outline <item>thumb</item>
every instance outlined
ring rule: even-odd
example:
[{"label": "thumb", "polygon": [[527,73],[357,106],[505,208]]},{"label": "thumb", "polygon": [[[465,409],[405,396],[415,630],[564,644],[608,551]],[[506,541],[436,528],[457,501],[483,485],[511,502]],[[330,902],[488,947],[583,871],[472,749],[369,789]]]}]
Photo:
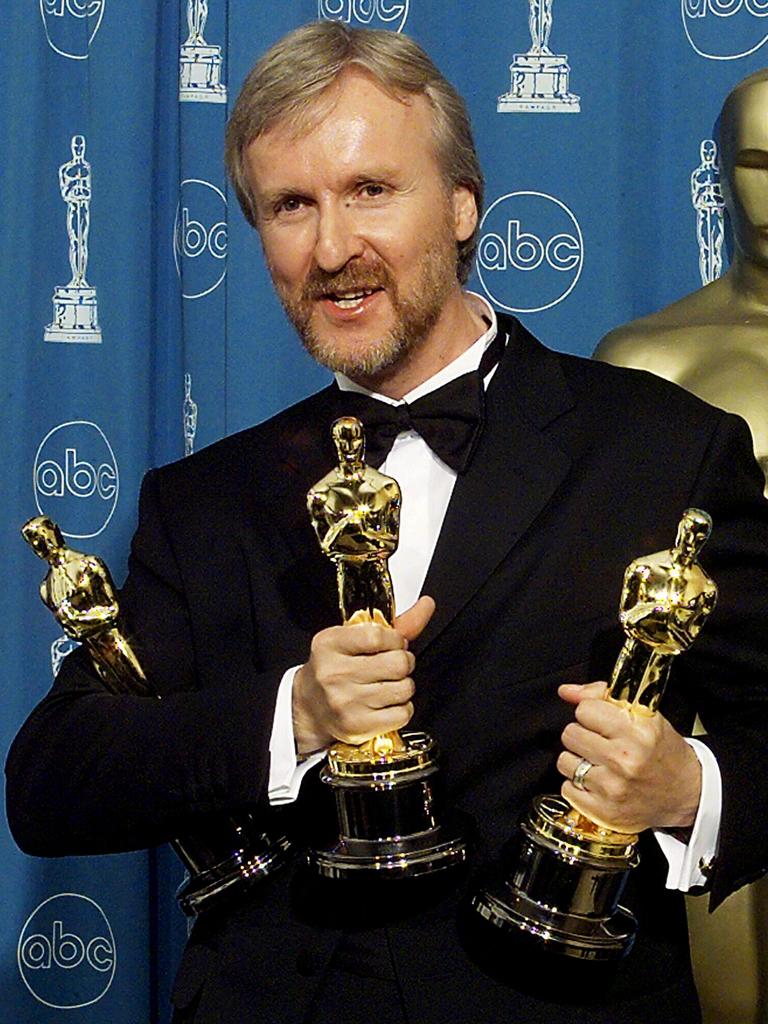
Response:
[{"label": "thumb", "polygon": [[604,699],[607,691],[607,683],[603,681],[599,681],[583,684],[564,684],[558,687],[558,693],[561,698],[568,703],[576,705],[586,699]]},{"label": "thumb", "polygon": [[434,599],[428,596],[422,596],[415,604],[395,619],[395,628],[406,640],[411,641],[418,637],[431,619],[436,607]]}]

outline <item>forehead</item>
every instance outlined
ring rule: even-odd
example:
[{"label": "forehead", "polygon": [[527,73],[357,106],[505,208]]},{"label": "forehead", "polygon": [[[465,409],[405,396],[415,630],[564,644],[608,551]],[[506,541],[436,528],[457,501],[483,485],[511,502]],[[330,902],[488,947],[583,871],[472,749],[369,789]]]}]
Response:
[{"label": "forehead", "polygon": [[768,80],[745,87],[734,99],[732,138],[737,149],[747,148],[768,150]]},{"label": "forehead", "polygon": [[433,135],[434,117],[432,106],[424,94],[396,95],[386,90],[365,72],[350,68],[297,117],[278,122],[245,149],[245,160],[253,186],[266,185],[276,172],[284,173],[288,163],[292,171],[355,172],[365,161],[432,163],[437,168]]}]

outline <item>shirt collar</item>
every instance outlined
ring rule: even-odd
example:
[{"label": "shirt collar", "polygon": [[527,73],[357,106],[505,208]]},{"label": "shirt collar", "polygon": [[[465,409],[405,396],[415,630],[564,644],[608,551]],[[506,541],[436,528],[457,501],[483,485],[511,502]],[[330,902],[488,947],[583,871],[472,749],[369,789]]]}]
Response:
[{"label": "shirt collar", "polygon": [[[394,405],[413,402],[455,379],[478,368],[485,351],[497,335],[498,325],[495,311],[483,297],[473,292],[467,291],[463,293],[475,310],[489,326],[471,346],[445,367],[413,389],[399,400],[368,390],[340,372],[334,374],[339,389],[343,391],[352,391],[361,393],[383,402]],[[485,379],[484,383],[486,387],[495,369]]]}]

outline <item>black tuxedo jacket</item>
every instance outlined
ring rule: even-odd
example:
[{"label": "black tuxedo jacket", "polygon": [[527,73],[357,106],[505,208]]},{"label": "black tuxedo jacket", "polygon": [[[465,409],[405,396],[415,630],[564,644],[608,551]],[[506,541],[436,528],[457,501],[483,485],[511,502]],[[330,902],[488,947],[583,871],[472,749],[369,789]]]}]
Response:
[{"label": "black tuxedo jacket", "polygon": [[[711,884],[715,903],[768,867],[768,686],[768,515],[746,425],[653,376],[550,352],[513,320],[501,316],[510,343],[487,392],[487,421],[471,467],[458,478],[424,588],[437,602],[436,616],[413,647],[417,660],[414,722],[439,740],[447,801],[466,815],[473,838],[471,884],[494,865],[533,795],[560,788],[555,766],[561,731],[573,712],[556,697],[559,683],[607,677],[622,642],[616,611],[625,567],[634,558],[672,545],[681,511],[695,505],[711,513],[715,529],[701,559],[721,588],[718,606],[695,645],[676,664],[663,710],[681,732],[689,731],[698,711],[722,770],[724,791],[721,842]],[[68,659],[49,694],[22,728],[8,761],[8,818],[22,848],[39,855],[111,852],[165,842],[216,813],[254,807],[301,839],[334,818],[326,789],[308,776],[297,804],[279,812],[267,803],[268,749],[276,691],[285,668],[305,661],[312,634],[338,621],[334,569],[321,555],[306,514],[305,493],[335,462],[328,427],[344,410],[344,397],[334,385],[259,425],[146,477],[122,604],[148,675],[164,700],[157,702],[103,693],[80,651]],[[636,948],[610,979],[582,989],[580,1009],[529,991],[512,957],[498,970],[483,964],[456,911],[462,890],[439,897],[357,901],[351,918],[291,867],[264,883],[238,911],[198,922],[186,952],[174,995],[177,1006],[198,1006],[195,1020],[242,1024],[249,1021],[299,1022],[345,929],[370,937],[386,935],[413,1020],[637,1022],[699,1019],[689,966],[682,896],[664,889],[665,863],[651,836],[624,899],[641,921]],[[554,982],[563,967],[557,959],[549,969]]]}]

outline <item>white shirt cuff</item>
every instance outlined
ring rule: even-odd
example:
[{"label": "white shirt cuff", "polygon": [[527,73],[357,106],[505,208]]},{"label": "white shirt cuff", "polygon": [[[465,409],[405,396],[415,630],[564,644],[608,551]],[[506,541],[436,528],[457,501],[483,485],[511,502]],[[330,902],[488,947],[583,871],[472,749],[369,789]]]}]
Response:
[{"label": "white shirt cuff", "polygon": [[292,693],[294,677],[300,666],[295,666],[285,672],[279,685],[269,749],[270,753],[270,767],[268,789],[269,802],[273,805],[285,804],[296,801],[304,775],[326,755],[324,750],[312,754],[299,763],[297,759],[292,716]]},{"label": "white shirt cuff", "polygon": [[669,867],[666,885],[667,889],[676,889],[685,892],[696,886],[704,886],[708,881],[707,875],[717,851],[722,810],[722,783],[720,770],[715,757],[711,750],[698,739],[685,738],[698,757],[702,773],[701,795],[697,815],[687,844],[662,831],[653,832],[668,862]]}]

